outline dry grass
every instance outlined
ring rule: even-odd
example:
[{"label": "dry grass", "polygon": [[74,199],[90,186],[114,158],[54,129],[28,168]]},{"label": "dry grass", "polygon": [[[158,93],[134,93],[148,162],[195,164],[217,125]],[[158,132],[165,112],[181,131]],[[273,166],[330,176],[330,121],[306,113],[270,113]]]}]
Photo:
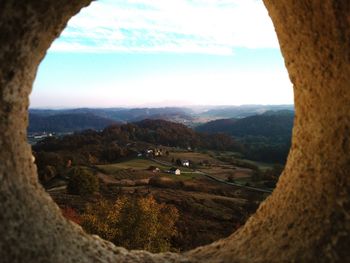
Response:
[{"label": "dry grass", "polygon": [[170,152],[169,158],[179,159],[183,159],[190,160],[196,163],[206,160],[211,163],[219,164],[223,163],[222,162],[214,158],[209,155],[204,153],[192,152]]},{"label": "dry grass", "polygon": [[111,164],[102,165],[98,165],[97,167],[103,170],[107,173],[112,174],[121,170],[129,169],[134,170],[146,170],[151,166],[156,166],[161,169],[169,169],[169,167],[162,165],[158,164],[146,159],[136,158],[131,160],[123,162]]}]

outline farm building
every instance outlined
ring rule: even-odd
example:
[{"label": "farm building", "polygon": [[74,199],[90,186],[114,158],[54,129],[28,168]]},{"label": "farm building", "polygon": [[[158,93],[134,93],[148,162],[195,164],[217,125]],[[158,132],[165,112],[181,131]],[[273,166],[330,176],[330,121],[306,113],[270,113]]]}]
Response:
[{"label": "farm building", "polygon": [[190,161],[188,160],[181,160],[181,165],[185,167],[189,167],[190,165]]},{"label": "farm building", "polygon": [[181,173],[180,169],[172,167],[169,171],[171,174],[180,175]]}]

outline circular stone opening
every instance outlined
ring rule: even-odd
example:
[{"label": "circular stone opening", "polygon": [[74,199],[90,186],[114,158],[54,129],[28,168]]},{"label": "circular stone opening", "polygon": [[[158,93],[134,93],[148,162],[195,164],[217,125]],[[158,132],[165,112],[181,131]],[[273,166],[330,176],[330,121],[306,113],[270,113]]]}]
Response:
[{"label": "circular stone opening", "polygon": [[[174,204],[180,216],[176,222],[178,236],[168,237],[164,236],[165,230],[159,230],[161,236],[171,240],[172,249],[186,251],[228,236],[244,224],[249,217],[272,190],[277,181],[288,153],[293,122],[293,105],[274,106],[210,107],[212,117],[205,106],[198,107],[189,105],[181,106],[181,98],[197,104],[218,103],[254,104],[283,103],[286,97],[293,97],[282,86],[291,87],[287,74],[281,73],[285,68],[271,21],[262,3],[246,1],[234,6],[202,3],[170,6],[157,4],[142,6],[131,4],[101,1],[84,10],[70,21],[59,39],[54,42],[41,65],[36,78],[29,117],[30,138],[35,142],[39,132],[45,136],[55,133],[54,137],[60,137],[77,128],[101,130],[116,122],[121,128],[107,129],[103,132],[84,132],[78,135],[71,135],[60,140],[47,140],[33,147],[40,181],[62,210],[66,217],[80,223],[87,232],[96,234],[121,246],[134,249],[146,248],[145,242],[126,242],[128,235],[121,237],[110,233],[118,222],[105,220],[116,215],[98,211],[97,207],[113,212],[109,204],[97,199],[114,199],[123,195],[130,197],[152,195],[158,202]],[[246,136],[233,141],[228,137],[213,135],[201,139],[200,135],[183,126],[167,122],[150,121],[141,123],[143,119],[156,119],[161,118],[194,126],[203,119],[221,119],[230,117],[240,118]],[[152,99],[169,100],[163,108],[127,109],[109,108],[123,103],[161,103]],[[90,172],[100,179],[100,197],[91,195],[84,197],[82,191],[96,188],[96,183],[84,184],[83,180]],[[173,165],[180,169],[181,175],[172,177],[168,172]],[[75,109],[51,110],[36,108],[42,106],[79,108]],[[255,161],[279,162],[283,164],[276,165],[245,161],[255,156]],[[246,24],[245,29],[241,28],[231,31],[228,21],[232,24]],[[201,148],[219,151],[214,157],[202,152]],[[70,185],[74,178],[89,189]],[[245,17],[252,12],[256,18],[254,25]],[[163,165],[143,158],[150,157],[163,161]],[[257,124],[266,132],[255,134],[260,128],[253,128]],[[233,157],[237,150],[246,158]],[[82,167],[78,176],[72,168]],[[124,231],[131,234],[131,230],[123,223]],[[152,137],[136,136],[153,132]],[[147,247],[154,252],[160,250],[157,242],[157,248]],[[178,18],[177,13],[188,14],[191,10],[191,14]],[[99,109],[83,109],[90,106],[103,107]],[[222,32],[226,32],[230,39],[223,39]],[[106,231],[100,229],[102,224],[109,226]],[[154,132],[152,126],[156,126],[162,132]],[[277,128],[268,130],[267,123]],[[86,212],[86,203],[93,206]],[[187,133],[194,133],[193,138],[188,138]],[[205,124],[198,132],[205,132]],[[148,171],[152,167],[160,172]],[[180,163],[189,159],[188,165]],[[145,239],[149,233],[143,230]],[[136,19],[128,17],[131,12]],[[214,116],[216,111],[223,114]],[[190,27],[188,20],[194,21]],[[124,122],[135,123],[128,126]],[[244,146],[248,140],[250,146]],[[174,135],[181,139],[174,140]],[[205,144],[210,139],[213,143]]]},{"label": "circular stone opening", "polygon": [[26,136],[28,97],[38,65],[50,44],[64,27],[67,20],[90,1],[48,1],[38,3],[8,1],[2,5],[1,12],[0,30],[8,37],[1,39],[1,60],[7,62],[0,65],[1,78],[0,135],[1,152],[0,179],[0,205],[2,209],[0,231],[3,237],[0,242],[2,261],[7,262],[90,262],[98,261],[163,262],[197,261],[206,262],[265,262],[273,259],[277,261],[311,261],[317,259],[324,262],[339,261],[349,258],[348,246],[350,242],[348,212],[350,182],[348,176],[350,162],[348,133],[350,125],[349,111],[349,67],[348,44],[350,23],[347,18],[350,11],[347,1],[329,1],[324,5],[285,1],[265,1],[275,26],[287,67],[294,86],[296,113],[292,147],[284,173],[274,192],[242,229],[230,237],[203,248],[199,248],[186,254],[168,254],[153,255],[146,252],[130,252],[82,232],[78,227],[64,220],[53,202],[38,184],[29,146],[26,143]]}]

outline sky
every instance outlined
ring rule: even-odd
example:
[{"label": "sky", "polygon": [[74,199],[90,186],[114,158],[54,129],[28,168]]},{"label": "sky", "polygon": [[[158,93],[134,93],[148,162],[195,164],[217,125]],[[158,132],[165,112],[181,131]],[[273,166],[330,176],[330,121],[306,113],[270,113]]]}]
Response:
[{"label": "sky", "polygon": [[32,108],[116,107],[151,107],[205,105],[281,104],[293,104],[293,92],[279,47],[273,25],[261,0],[100,0],[94,2],[70,20],[59,38],[54,42],[40,65],[30,99]]}]

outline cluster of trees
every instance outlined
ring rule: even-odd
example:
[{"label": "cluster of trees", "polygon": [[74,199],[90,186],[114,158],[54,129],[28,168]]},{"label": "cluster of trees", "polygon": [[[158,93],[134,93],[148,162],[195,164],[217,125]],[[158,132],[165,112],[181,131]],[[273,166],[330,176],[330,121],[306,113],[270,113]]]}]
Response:
[{"label": "cluster of trees", "polygon": [[97,201],[93,203],[87,203],[83,212],[79,213],[74,209],[68,206],[62,207],[61,210],[64,217],[82,226],[86,232],[100,236],[102,238],[112,242],[118,246],[122,246],[128,249],[138,249],[147,250],[154,253],[164,252],[174,250],[172,243],[174,238],[179,234],[176,225],[179,218],[179,212],[175,206],[157,202],[153,196],[141,197],[127,197],[123,196],[114,201],[101,198]]},{"label": "cluster of trees", "polygon": [[277,164],[272,167],[274,168],[264,170],[264,171],[260,169],[256,169],[253,171],[252,178],[253,181],[265,181],[265,186],[272,188],[274,188],[284,168],[282,165]]},{"label": "cluster of trees", "polygon": [[260,136],[246,136],[239,139],[243,146],[243,150],[242,152],[246,159],[272,163],[276,163],[285,164],[291,145],[291,137],[285,137],[284,139],[276,137],[271,138]]},{"label": "cluster of trees", "polygon": [[114,203],[107,200],[101,199],[96,203],[87,205],[85,212],[81,216],[79,221],[84,230],[89,233],[98,235],[103,238],[112,242],[118,246],[122,246],[128,249],[141,249],[150,251],[155,253],[159,252],[163,252],[171,250],[171,239],[177,235],[176,223],[179,216],[178,210],[173,206],[165,204],[160,204],[151,196],[147,197],[120,197]]},{"label": "cluster of trees", "polygon": [[67,191],[72,194],[77,194],[83,196],[87,196],[91,195],[99,190],[99,182],[97,177],[90,171],[89,170],[77,167],[75,167],[70,170],[68,175],[69,179],[67,187]]},{"label": "cluster of trees", "polygon": [[68,165],[70,156],[66,156],[53,152],[47,152],[41,151],[39,152],[34,152],[35,160],[38,170],[38,174],[40,182],[45,185],[45,183],[49,182],[52,179],[56,177],[64,177],[66,174],[68,169]]},{"label": "cluster of trees", "polygon": [[133,141],[142,141],[154,144],[160,144],[165,146],[180,147],[185,148],[189,147],[194,148],[200,148],[222,150],[230,150],[239,148],[241,146],[229,136],[221,134],[206,134],[195,131],[182,124],[161,120],[153,120],[147,119],[136,123],[119,126],[111,126],[103,131],[114,139],[120,140],[120,136],[124,133],[124,138]]}]

